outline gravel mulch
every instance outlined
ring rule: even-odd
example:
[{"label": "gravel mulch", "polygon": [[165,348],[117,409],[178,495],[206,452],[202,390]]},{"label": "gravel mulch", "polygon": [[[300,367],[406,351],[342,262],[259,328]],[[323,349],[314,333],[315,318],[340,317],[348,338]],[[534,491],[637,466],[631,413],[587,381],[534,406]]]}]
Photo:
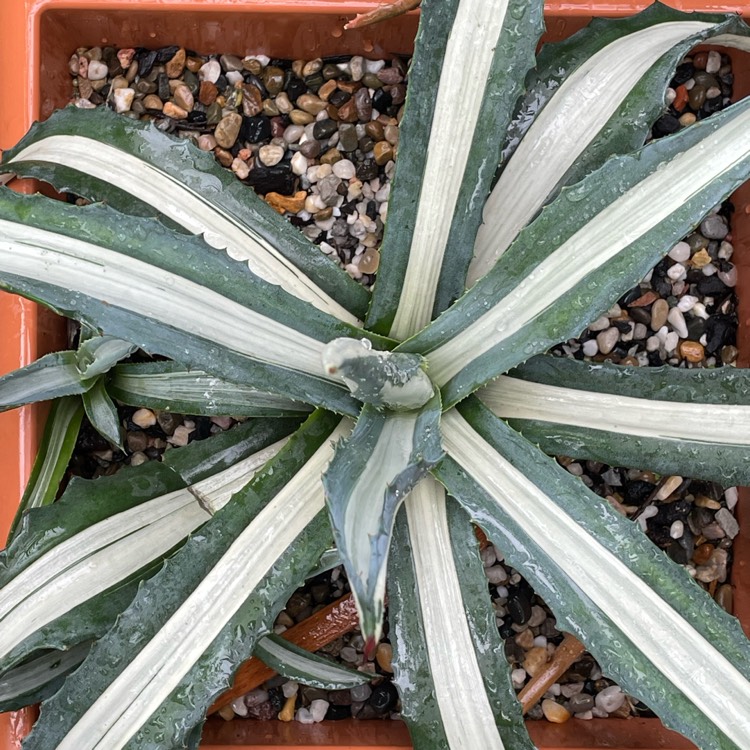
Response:
[{"label": "gravel mulch", "polygon": [[[375,280],[407,82],[407,61],[401,58],[371,61],[358,56],[308,61],[222,55],[202,56],[173,47],[159,50],[78,49],[69,62],[73,83],[72,103],[79,107],[109,106],[129,118],[155,121],[160,129],[194,141],[261,196],[367,288]],[[577,338],[557,346],[552,353],[596,362],[609,361],[633,366],[730,367],[737,359],[736,270],[732,262],[731,205],[728,201],[706,216],[697,230],[682,241],[643,280]],[[559,463],[637,524],[730,612],[732,588],[726,583],[737,526],[733,513],[738,491],[704,482],[558,457]],[[345,691],[328,692],[301,687],[276,677],[221,712],[223,716],[310,721],[326,719],[398,717],[398,700],[391,682],[390,648],[387,631],[373,661],[364,659],[362,635],[355,631],[338,638],[319,653],[379,676],[372,685]],[[504,565],[503,552],[489,545],[481,551],[500,631],[504,639],[515,687],[520,690],[553,655],[562,638],[551,613],[518,572]],[[88,477],[112,473],[122,464],[158,459],[165,450],[231,427],[235,420],[163,414],[123,407],[121,414],[127,437],[126,453],[119,452],[88,428],[83,429],[71,472]],[[529,715],[557,722],[606,716],[651,715],[647,708],[621,691],[587,653],[562,676]],[[653,128],[653,138],[670,134],[725,107],[731,97],[732,73],[728,56],[703,52],[684,58],[667,93],[668,107]],[[295,594],[277,620],[275,630],[280,633],[349,591],[342,568],[315,577]]]}]

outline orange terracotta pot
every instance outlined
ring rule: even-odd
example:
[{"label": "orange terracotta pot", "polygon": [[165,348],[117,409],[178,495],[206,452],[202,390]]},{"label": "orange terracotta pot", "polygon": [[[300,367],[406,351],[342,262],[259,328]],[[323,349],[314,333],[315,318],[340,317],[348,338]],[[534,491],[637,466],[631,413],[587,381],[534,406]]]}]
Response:
[{"label": "orange terracotta pot", "polygon": [[[203,52],[266,53],[275,57],[300,58],[362,52],[373,57],[411,52],[418,19],[415,13],[361,30],[342,32],[343,22],[380,4],[375,0],[89,0],[0,0],[0,149],[12,146],[36,119],[43,118],[67,102],[71,86],[66,62],[77,46],[111,44],[124,47],[180,45]],[[207,724],[203,746],[207,750],[261,750],[276,747],[317,750],[350,748],[380,750],[412,747],[405,726],[399,722],[345,721],[308,725],[211,719]],[[571,721],[564,725],[528,722],[535,744],[544,750],[586,750],[593,747],[623,750],[687,750],[695,746],[652,719]],[[0,373],[8,372],[64,345],[64,321],[13,295],[0,293]],[[5,537],[31,468],[45,413],[43,408],[27,408],[0,415],[3,450],[0,454],[0,536]],[[560,40],[585,25],[594,16],[622,16],[634,13],[651,3],[641,0],[555,0],[546,4],[547,38]],[[750,495],[743,495],[739,507],[741,530],[735,544],[733,579],[735,613],[750,633]],[[733,232],[742,291],[750,289],[750,183],[735,194],[736,218]],[[36,714],[32,710],[0,715],[0,750],[19,750]],[[671,5],[685,10],[734,11],[750,17],[750,4],[704,0],[668,0]],[[740,294],[740,365],[750,367],[750,293]],[[750,95],[750,57],[732,51],[737,96]]]}]

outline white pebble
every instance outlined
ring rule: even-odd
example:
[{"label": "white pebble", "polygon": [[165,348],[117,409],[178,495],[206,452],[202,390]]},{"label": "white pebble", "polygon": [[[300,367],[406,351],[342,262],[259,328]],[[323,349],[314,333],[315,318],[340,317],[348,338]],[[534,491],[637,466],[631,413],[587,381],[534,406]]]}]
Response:
[{"label": "white pebble", "polygon": [[643,531],[646,532],[647,530],[647,521],[658,513],[658,509],[654,505],[650,505],[645,508],[641,515],[637,517],[637,522]]},{"label": "white pebble", "polygon": [[135,90],[131,88],[122,88],[120,89],[116,89],[113,93],[113,97],[116,113],[123,113],[129,111],[135,96]]},{"label": "white pebble", "polygon": [[698,297],[691,295],[683,295],[679,300],[677,304],[677,308],[683,313],[687,312],[693,309],[693,308],[698,301]]},{"label": "white pebble", "polygon": [[246,704],[245,704],[244,696],[234,700],[231,705],[233,710],[235,714],[241,717],[246,717],[248,714],[248,708]]},{"label": "white pebble", "polygon": [[734,250],[733,245],[728,242],[724,240],[722,241],[718,251],[718,258],[721,259],[728,260],[732,257]]},{"label": "white pebble", "polygon": [[270,62],[270,57],[265,55],[259,54],[258,55],[246,56],[243,60],[249,62],[255,60],[259,62],[262,67],[267,67]]},{"label": "white pebble", "polygon": [[483,567],[487,568],[495,564],[496,560],[496,556],[493,547],[489,545],[480,550],[480,557],[482,561]]},{"label": "white pebble", "polygon": [[615,711],[621,707],[625,700],[625,695],[619,686],[614,685],[604,689],[596,695],[595,702],[597,708],[608,713]]},{"label": "white pebble", "polygon": [[91,60],[88,66],[87,78],[92,81],[104,80],[108,74],[108,68],[106,64],[100,61]]},{"label": "white pebble", "polygon": [[333,164],[333,174],[343,180],[344,179],[348,180],[354,177],[356,173],[356,167],[349,159],[343,159]]},{"label": "white pebble", "polygon": [[288,681],[282,685],[282,692],[285,698],[288,698],[292,696],[297,694],[299,689],[299,684],[294,681]]},{"label": "white pebble", "polygon": [[262,163],[267,166],[270,167],[277,165],[283,159],[285,151],[281,146],[273,145],[271,144],[262,146],[259,150],[258,155]]},{"label": "white pebble", "polygon": [[547,644],[547,637],[540,635],[535,637],[533,643],[535,647],[539,647],[546,648]]},{"label": "white pebble", "polygon": [[512,671],[511,677],[514,688],[519,688],[523,686],[525,682],[526,678],[526,670],[518,668]]},{"label": "white pebble", "polygon": [[491,584],[496,585],[504,583],[508,578],[507,570],[501,565],[493,565],[485,569],[485,574],[488,580]]},{"label": "white pebble", "polygon": [[688,332],[683,313],[677,306],[670,309],[668,316],[668,321],[680,338],[687,338]]},{"label": "white pebble", "polygon": [[317,723],[323,721],[328,710],[329,702],[322,699],[316,699],[311,702],[309,709],[310,714],[314,722]]},{"label": "white pebble", "polygon": [[664,346],[668,354],[669,353],[673,353],[676,349],[678,345],[679,341],[679,334],[673,330],[672,332],[668,333],[664,343]]},{"label": "white pebble", "polygon": [[678,539],[682,537],[684,533],[684,524],[682,520],[676,520],[671,524],[669,534],[672,539]]},{"label": "white pebble", "polygon": [[585,720],[592,720],[594,717],[593,713],[590,709],[589,711],[582,712],[574,714],[574,719]]},{"label": "white pebble", "polygon": [[670,279],[675,280],[681,280],[685,278],[687,273],[686,268],[680,263],[676,263],[668,269],[667,274]]},{"label": "white pebble", "polygon": [[235,84],[244,81],[243,76],[241,72],[237,71],[230,71],[226,73],[226,77],[229,83],[234,86]]},{"label": "white pebble", "polygon": [[285,130],[283,134],[283,138],[286,143],[290,144],[298,142],[304,133],[304,127],[300,125],[295,125],[293,124],[288,126]]},{"label": "white pebble", "polygon": [[218,60],[213,59],[206,62],[198,71],[198,78],[202,81],[207,81],[215,84],[221,74],[221,66]]},{"label": "white pebble", "polygon": [[676,91],[670,87],[666,89],[665,100],[667,106],[671,104],[676,98]]},{"label": "white pebble", "polygon": [[365,68],[366,72],[371,73],[377,74],[386,64],[385,60],[379,59],[381,60],[365,60]]},{"label": "white pebble", "polygon": [[599,349],[602,354],[608,354],[613,350],[619,339],[619,332],[617,328],[613,327],[599,333],[596,338]]},{"label": "white pebble", "polygon": [[650,337],[646,340],[646,348],[647,352],[653,352],[658,350],[661,344],[661,343],[658,337],[654,335]]},{"label": "white pebble", "polygon": [[589,325],[589,330],[594,332],[599,331],[605,330],[610,327],[610,322],[607,316],[601,316]]},{"label": "white pebble", "polygon": [[709,263],[701,269],[703,275],[707,276],[711,276],[717,273],[717,268],[713,263]]},{"label": "white pebble", "polygon": [[669,253],[669,257],[678,262],[687,261],[690,257],[690,247],[687,242],[681,241],[676,244]]},{"label": "white pebble", "polygon": [[598,345],[596,339],[591,339],[584,342],[582,346],[582,350],[584,355],[590,357],[594,356],[599,352]]},{"label": "white pebble", "polygon": [[717,51],[713,50],[709,52],[705,70],[710,74],[714,74],[718,72],[721,66],[721,56]]},{"label": "white pebble", "polygon": [[638,323],[635,325],[633,337],[637,340],[642,340],[646,338],[648,331],[647,327],[642,323]]},{"label": "white pebble", "polygon": [[298,723],[305,724],[311,724],[315,722],[308,708],[302,707],[297,710],[295,718]]},{"label": "white pebble", "polygon": [[709,316],[706,310],[705,304],[701,302],[696,302],[692,309],[692,313],[696,316],[702,319],[706,320]]},{"label": "white pebble", "polygon": [[738,492],[737,487],[730,487],[725,490],[724,495],[727,506],[730,510],[734,509],[737,503],[738,499]]},{"label": "white pebble", "polygon": [[291,160],[291,166],[293,173],[300,176],[306,173],[308,167],[308,163],[307,158],[300,152],[296,152],[293,156]]}]

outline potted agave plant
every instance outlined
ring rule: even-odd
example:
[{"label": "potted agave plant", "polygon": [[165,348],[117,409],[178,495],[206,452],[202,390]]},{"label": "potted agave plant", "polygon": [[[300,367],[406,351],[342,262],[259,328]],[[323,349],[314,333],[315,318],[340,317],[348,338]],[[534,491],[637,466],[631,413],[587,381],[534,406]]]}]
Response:
[{"label": "potted agave plant", "polygon": [[[599,21],[567,42],[535,51],[543,29],[543,4],[526,0],[424,0],[415,48],[380,273],[372,295],[311,249],[300,234],[191,145],[106,111],[64,110],[52,116],[3,153],[3,174],[37,178],[94,202],[86,207],[0,190],[0,285],[80,322],[88,333],[79,351],[54,354],[6,378],[6,406],[58,397],[80,399],[94,424],[114,438],[112,397],[124,400],[144,382],[167,389],[150,396],[156,405],[172,400],[179,380],[201,386],[211,413],[253,414],[257,418],[220,436],[171,452],[164,462],[129,468],[108,479],[72,482],[58,503],[32,502],[15,528],[0,568],[0,668],[8,685],[23,677],[5,708],[44,698],[40,717],[24,745],[28,750],[199,747],[207,710],[252,652],[302,679],[325,667],[267,637],[287,598],[334,546],[346,568],[368,649],[383,629],[386,590],[401,709],[415,748],[532,748],[504,657],[472,524],[479,526],[552,607],[560,627],[577,636],[619,684],[700,748],[749,748],[750,646],[739,625],[633,525],[542,452],[560,448],[615,463],[624,457],[654,470],[743,485],[748,479],[750,384],[746,369],[645,370],[558,360],[544,352],[576,334],[636,283],[673,245],[750,176],[749,99],[673,136],[642,146],[675,65],[698,43],[750,49],[748,29],[735,15],[686,15],[659,5],[625,21]],[[149,369],[116,364],[133,346],[171,361]],[[575,739],[535,738],[536,744],[571,747]],[[577,105],[600,89],[611,93],[586,109]],[[356,678],[328,672],[329,685]],[[674,415],[666,436],[657,415]]]}]

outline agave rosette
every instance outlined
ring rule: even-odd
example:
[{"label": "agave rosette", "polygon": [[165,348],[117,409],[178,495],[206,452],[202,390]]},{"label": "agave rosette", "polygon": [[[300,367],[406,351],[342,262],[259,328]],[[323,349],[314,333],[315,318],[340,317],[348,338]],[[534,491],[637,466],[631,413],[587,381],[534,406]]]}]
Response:
[{"label": "agave rosette", "polygon": [[[559,626],[580,638],[610,676],[701,747],[739,750],[750,746],[750,648],[737,623],[631,523],[546,456],[544,450],[739,483],[750,480],[750,381],[742,370],[630,370],[554,360],[543,352],[579,332],[636,284],[671,247],[750,175],[750,102],[742,101],[673,136],[642,146],[677,62],[702,41],[750,50],[748,30],[736,16],[685,14],[657,5],[630,19],[597,22],[566,41],[535,51],[542,29],[542,3],[522,0],[423,0],[379,275],[371,296],[244,187],[191,145],[105,111],[60,111],[4,154],[3,171],[36,178],[100,203],[83,208],[3,190],[0,196],[0,283],[123,343],[96,373],[101,410],[111,398],[209,414],[238,413],[259,417],[250,425],[173,454],[172,464],[139,467],[111,479],[72,484],[59,503],[26,512],[3,559],[0,599],[0,656],[7,707],[40,694],[84,659],[47,702],[26,747],[34,750],[196,747],[207,708],[253,650],[285,673],[330,686],[356,680],[266,637],[287,597],[335,543],[345,565],[368,642],[380,635],[387,587],[397,687],[416,748],[531,748],[503,653],[472,527],[478,524],[553,608]],[[70,352],[10,382],[6,405],[92,393],[91,375]],[[172,361],[149,365],[115,364],[132,345]],[[72,652],[51,671],[45,653]]]}]

